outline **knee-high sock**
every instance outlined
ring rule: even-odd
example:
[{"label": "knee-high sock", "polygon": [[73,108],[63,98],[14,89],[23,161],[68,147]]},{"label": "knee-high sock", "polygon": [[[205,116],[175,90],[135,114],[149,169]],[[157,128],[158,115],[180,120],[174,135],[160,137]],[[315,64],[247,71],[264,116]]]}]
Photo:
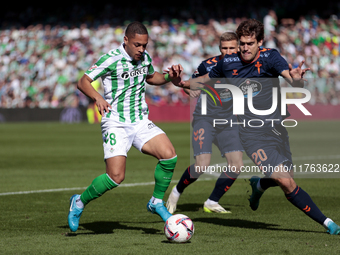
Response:
[{"label": "knee-high sock", "polygon": [[185,190],[184,189],[197,180],[200,175],[200,174],[195,172],[194,167],[196,165],[192,164],[185,170],[181,178],[176,187],[178,192],[181,193]]},{"label": "knee-high sock", "polygon": [[270,187],[275,187],[279,185],[273,180],[273,179],[265,177],[264,177],[260,179],[259,182],[262,189],[264,191]]},{"label": "knee-high sock", "polygon": [[292,193],[288,194],[285,195],[289,202],[290,202],[302,211],[311,218],[322,225],[326,219],[327,218],[320,210],[315,204],[307,193],[298,186],[297,186]]},{"label": "knee-high sock", "polygon": [[155,169],[155,175],[154,173],[155,181],[155,185],[153,195],[154,197],[162,200],[167,189],[170,184],[172,178],[173,172],[177,162],[177,154],[176,156],[170,159],[160,159]]},{"label": "knee-high sock", "polygon": [[227,192],[237,178],[239,174],[231,172],[226,173],[222,172],[220,176],[216,182],[215,187],[209,198],[209,199],[213,201],[218,202],[223,195]]},{"label": "knee-high sock", "polygon": [[88,204],[90,201],[95,199],[99,197],[107,191],[112,189],[118,186],[118,184],[113,181],[107,174],[102,174],[94,179],[89,187],[82,193],[80,198],[84,205]]}]

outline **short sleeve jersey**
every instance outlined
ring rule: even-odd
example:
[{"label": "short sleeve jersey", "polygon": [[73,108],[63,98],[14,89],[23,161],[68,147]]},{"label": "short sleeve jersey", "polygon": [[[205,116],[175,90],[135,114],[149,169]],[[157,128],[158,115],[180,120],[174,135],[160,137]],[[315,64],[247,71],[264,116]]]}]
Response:
[{"label": "short sleeve jersey", "polygon": [[132,59],[127,53],[124,48],[124,43],[118,48],[110,51],[106,54],[102,55],[96,63],[84,73],[88,75],[93,81],[101,77],[103,82],[104,90],[104,98],[112,107],[105,117],[113,119],[120,122],[133,123],[143,119],[143,118],[148,116],[148,107],[145,101],[145,83],[147,75],[151,75],[155,72],[152,64],[152,60],[149,54],[145,51],[141,59],[137,62]]},{"label": "short sleeve jersey", "polygon": [[[223,60],[219,61],[215,67],[210,71],[209,76],[211,78],[226,77],[229,84],[237,85],[243,92],[246,99],[247,97],[247,88],[252,86],[253,96],[253,105],[256,110],[266,110],[271,108],[273,96],[272,88],[274,87],[278,88],[277,108],[272,114],[266,115],[256,115],[251,112],[248,107],[247,100],[244,100],[245,105],[244,110],[245,110],[244,115],[238,115],[238,120],[242,122],[245,121],[246,123],[250,120],[256,119],[260,119],[265,123],[263,127],[266,128],[270,128],[273,123],[265,119],[276,119],[282,121],[286,116],[281,116],[280,89],[278,76],[285,70],[289,70],[288,64],[285,59],[281,56],[277,50],[273,49],[264,49],[260,49],[258,57],[250,63],[243,60],[239,52],[230,55],[226,55]],[[263,131],[263,128],[248,128],[241,125],[239,130],[242,132],[250,132]]]}]

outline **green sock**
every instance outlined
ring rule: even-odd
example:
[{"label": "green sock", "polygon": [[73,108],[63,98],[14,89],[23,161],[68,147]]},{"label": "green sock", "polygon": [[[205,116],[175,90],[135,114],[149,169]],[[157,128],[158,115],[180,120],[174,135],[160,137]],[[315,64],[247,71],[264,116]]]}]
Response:
[{"label": "green sock", "polygon": [[176,165],[177,161],[177,154],[176,156],[170,159],[161,159],[158,163],[155,169],[155,176],[154,174],[155,180],[155,185],[153,195],[156,198],[163,199],[165,193],[167,189],[170,184],[174,169]]},{"label": "green sock", "polygon": [[114,188],[118,186],[107,174],[102,174],[94,179],[89,187],[82,193],[80,198],[84,205],[88,204],[90,201],[95,199],[99,197],[105,193],[105,192]]}]

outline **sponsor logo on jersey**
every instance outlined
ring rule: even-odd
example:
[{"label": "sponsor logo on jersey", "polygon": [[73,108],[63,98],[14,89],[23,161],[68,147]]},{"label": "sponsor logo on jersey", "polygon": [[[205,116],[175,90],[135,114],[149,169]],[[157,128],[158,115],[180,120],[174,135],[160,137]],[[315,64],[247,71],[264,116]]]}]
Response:
[{"label": "sponsor logo on jersey", "polygon": [[235,62],[233,61],[237,62],[235,61],[240,61],[240,58],[238,57],[225,57],[224,60],[224,62]]},{"label": "sponsor logo on jersey", "polygon": [[226,102],[231,100],[232,98],[232,94],[230,90],[228,89],[227,89],[220,91],[219,94],[222,102]]},{"label": "sponsor logo on jersey", "polygon": [[[262,88],[262,84],[257,81],[247,79],[247,80],[240,85],[240,89],[241,89],[243,93],[245,98],[247,98],[248,95],[247,94],[248,88],[252,88],[253,94],[253,96],[257,96],[256,95],[261,92]],[[224,89],[218,92],[221,101],[223,102],[227,102],[231,100],[232,98],[232,94],[230,90],[228,89]]]},{"label": "sponsor logo on jersey", "polygon": [[248,98],[248,88],[252,88],[252,95],[255,96],[261,92],[262,88],[262,84],[260,82],[253,80],[247,79],[242,83],[241,83],[239,87],[242,91],[244,95],[244,97]]},{"label": "sponsor logo on jersey", "polygon": [[141,68],[130,71],[123,72],[121,75],[121,78],[125,80],[131,78],[138,77],[136,76],[147,74],[148,70],[148,69],[147,65],[146,67],[141,67]]}]

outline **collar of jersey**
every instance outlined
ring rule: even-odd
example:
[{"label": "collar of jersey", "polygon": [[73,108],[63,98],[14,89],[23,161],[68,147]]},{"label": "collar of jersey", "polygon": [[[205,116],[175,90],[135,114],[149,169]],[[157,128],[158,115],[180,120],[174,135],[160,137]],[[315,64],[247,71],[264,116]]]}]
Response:
[{"label": "collar of jersey", "polygon": [[132,59],[125,50],[124,45],[124,43],[122,43],[119,48],[120,51],[124,57],[125,58],[129,61],[132,61]]},{"label": "collar of jersey", "polygon": [[[128,61],[133,62],[135,61],[128,55],[129,54],[125,51],[124,44],[125,43],[122,43],[119,48],[119,49],[122,54]],[[144,55],[143,53],[143,55],[142,58]]]}]

